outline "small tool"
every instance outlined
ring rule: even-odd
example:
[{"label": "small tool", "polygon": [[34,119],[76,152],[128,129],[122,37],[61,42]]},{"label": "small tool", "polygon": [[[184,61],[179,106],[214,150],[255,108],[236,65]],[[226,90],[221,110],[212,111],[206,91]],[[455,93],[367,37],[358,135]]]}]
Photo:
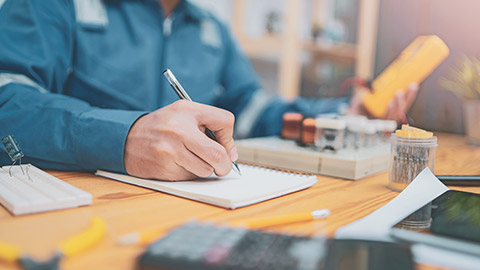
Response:
[{"label": "small tool", "polygon": [[5,242],[0,242],[0,260],[12,263],[18,262],[25,270],[55,270],[59,268],[59,261],[64,257],[71,257],[80,253],[90,248],[99,242],[105,234],[106,230],[106,226],[104,220],[99,217],[92,217],[90,221],[90,226],[85,230],[68,238],[59,244],[58,249],[52,257],[45,261],[38,261],[25,254],[22,253],[19,247]]}]

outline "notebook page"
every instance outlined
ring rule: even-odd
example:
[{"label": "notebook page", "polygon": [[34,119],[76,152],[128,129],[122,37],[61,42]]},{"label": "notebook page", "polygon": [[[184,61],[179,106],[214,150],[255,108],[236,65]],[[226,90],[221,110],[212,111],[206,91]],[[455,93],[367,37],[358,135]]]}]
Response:
[{"label": "notebook page", "polygon": [[129,183],[150,188],[196,200],[200,200],[209,203],[232,209],[273,198],[303,189],[310,187],[317,182],[316,177],[288,173],[257,167],[239,164],[242,175],[242,177],[232,171],[226,176],[222,177],[215,177],[203,178],[191,181],[171,182],[141,179],[123,175],[112,174],[106,172],[98,171],[97,175],[103,176]]}]

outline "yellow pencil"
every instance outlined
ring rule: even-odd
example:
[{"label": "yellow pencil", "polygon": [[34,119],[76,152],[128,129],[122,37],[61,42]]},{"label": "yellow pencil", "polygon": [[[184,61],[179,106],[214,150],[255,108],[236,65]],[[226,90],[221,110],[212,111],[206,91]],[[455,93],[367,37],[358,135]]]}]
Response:
[{"label": "yellow pencil", "polygon": [[[310,221],[315,219],[324,218],[330,215],[330,209],[317,209],[318,210],[283,215],[270,217],[258,218],[229,223],[234,226],[242,226],[251,229],[257,229],[266,227],[279,225],[298,222]],[[118,238],[116,242],[120,245],[145,244],[149,244],[163,236],[169,229],[153,229],[142,233],[136,232],[124,235]]]},{"label": "yellow pencil", "polygon": [[146,231],[141,233],[137,232],[132,233],[124,235],[118,238],[116,242],[120,245],[126,245],[139,244],[143,245],[152,243],[153,242],[163,236],[168,230],[166,229],[154,229],[152,230]]},{"label": "yellow pencil", "polygon": [[250,229],[255,229],[286,224],[291,223],[308,221],[312,220],[326,217],[330,215],[329,209],[318,209],[316,210],[303,212],[283,215],[268,217],[256,218],[237,222],[231,223],[234,225],[243,226]]}]

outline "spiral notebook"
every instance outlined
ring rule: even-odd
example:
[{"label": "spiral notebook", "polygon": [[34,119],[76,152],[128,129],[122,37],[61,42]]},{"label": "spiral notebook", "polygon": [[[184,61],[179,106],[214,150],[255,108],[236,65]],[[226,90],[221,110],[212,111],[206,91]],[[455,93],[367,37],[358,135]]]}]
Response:
[{"label": "spiral notebook", "polygon": [[121,174],[114,173],[97,170],[96,175],[131,184],[202,202],[226,208],[233,209],[257,203],[311,187],[317,182],[316,177],[305,175],[289,173],[253,166],[239,164],[242,175],[241,177],[232,171],[225,177],[217,177],[201,178],[190,181],[171,182],[143,179]]}]

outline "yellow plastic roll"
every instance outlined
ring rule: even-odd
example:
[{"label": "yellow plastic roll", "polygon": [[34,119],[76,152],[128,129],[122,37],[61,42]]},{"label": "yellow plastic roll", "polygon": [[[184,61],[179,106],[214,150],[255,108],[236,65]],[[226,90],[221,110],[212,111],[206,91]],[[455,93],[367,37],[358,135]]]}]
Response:
[{"label": "yellow plastic roll", "polygon": [[427,36],[419,36],[403,50],[399,56],[372,82],[372,93],[365,95],[362,100],[364,107],[374,116],[378,118],[383,118],[386,114],[388,105],[395,95],[398,90],[405,92],[410,83],[420,83],[440,65],[449,54],[449,50],[445,43],[436,35],[431,35]]},{"label": "yellow plastic roll", "polygon": [[65,257],[76,255],[86,250],[94,245],[101,240],[104,235],[106,231],[106,227],[105,223],[102,218],[98,217],[92,217],[90,221],[90,227],[84,231],[65,240],[60,244],[60,250]]},{"label": "yellow plastic roll", "polygon": [[11,263],[15,262],[20,256],[20,249],[17,247],[11,244],[3,242],[0,242],[0,259]]}]

